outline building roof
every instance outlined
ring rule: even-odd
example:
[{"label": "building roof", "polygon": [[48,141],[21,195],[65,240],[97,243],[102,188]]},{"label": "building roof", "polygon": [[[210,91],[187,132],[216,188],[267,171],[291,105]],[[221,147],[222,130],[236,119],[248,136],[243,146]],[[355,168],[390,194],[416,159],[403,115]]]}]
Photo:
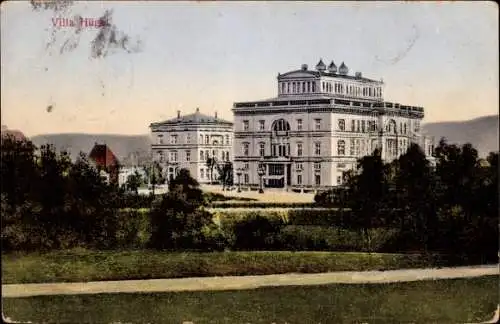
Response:
[{"label": "building roof", "polygon": [[27,139],[26,137],[21,131],[17,130],[9,129],[4,125],[2,125],[1,128],[1,137],[2,139],[10,136],[11,137],[18,141],[22,141]]},{"label": "building roof", "polygon": [[93,162],[98,166],[107,168],[108,167],[115,166],[119,164],[119,162],[115,155],[111,150],[106,144],[98,144],[96,142],[94,146],[89,154],[89,159]]},{"label": "building roof", "polygon": [[293,74],[308,74],[312,77],[326,76],[338,78],[342,79],[359,80],[367,82],[382,83],[384,82],[380,81],[379,81],[363,77],[359,77],[350,75],[344,75],[339,73],[335,73],[324,71],[302,70],[295,70],[284,73],[278,76],[278,79],[286,78],[287,77],[293,77]]},{"label": "building roof", "polygon": [[212,125],[225,125],[232,126],[234,123],[215,117],[217,116],[210,116],[200,113],[198,108],[195,113],[190,114],[182,116],[179,114],[177,118],[175,118],[156,123],[151,123],[150,127],[154,126],[169,125],[191,125],[195,124]]}]

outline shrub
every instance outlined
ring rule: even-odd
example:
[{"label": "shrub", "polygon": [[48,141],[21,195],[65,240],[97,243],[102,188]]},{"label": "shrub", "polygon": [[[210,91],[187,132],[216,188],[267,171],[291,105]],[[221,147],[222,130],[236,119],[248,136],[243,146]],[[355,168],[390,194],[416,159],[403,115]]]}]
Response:
[{"label": "shrub", "polygon": [[295,203],[283,203],[275,202],[277,203],[261,202],[257,201],[253,202],[249,201],[250,202],[245,202],[233,201],[235,202],[223,201],[219,202],[215,201],[208,205],[212,208],[311,208],[318,207],[313,203],[305,203],[301,202]]},{"label": "shrub", "polygon": [[257,215],[252,215],[250,216],[235,222],[230,229],[234,234],[234,242],[233,247],[238,250],[267,250],[275,248],[277,245],[276,238],[281,229],[284,225],[284,221],[282,219],[278,218],[271,219]]}]

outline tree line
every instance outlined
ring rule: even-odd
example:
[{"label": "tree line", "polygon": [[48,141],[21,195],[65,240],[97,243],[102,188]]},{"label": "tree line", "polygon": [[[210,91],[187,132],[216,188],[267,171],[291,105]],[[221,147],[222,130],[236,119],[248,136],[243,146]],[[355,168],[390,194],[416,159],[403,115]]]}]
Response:
[{"label": "tree line", "polygon": [[472,258],[497,258],[499,237],[498,210],[498,152],[491,152],[486,159],[479,159],[477,150],[469,143],[461,146],[449,144],[442,138],[434,152],[435,165],[431,165],[424,153],[418,145],[411,145],[407,152],[398,159],[386,164],[382,161],[380,151],[376,150],[372,155],[361,158],[358,162],[358,169],[346,175],[346,185],[342,188],[335,189],[317,194],[315,200],[319,205],[347,207],[353,211],[353,217],[350,226],[359,228],[368,236],[371,228],[383,227],[399,229],[398,241],[393,244],[405,250],[436,251]]}]

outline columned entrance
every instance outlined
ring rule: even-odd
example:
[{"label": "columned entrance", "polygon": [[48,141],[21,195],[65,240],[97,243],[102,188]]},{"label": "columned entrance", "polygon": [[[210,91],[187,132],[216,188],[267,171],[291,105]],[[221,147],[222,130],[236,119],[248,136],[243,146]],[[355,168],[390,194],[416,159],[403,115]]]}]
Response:
[{"label": "columned entrance", "polygon": [[266,173],[264,177],[264,186],[267,188],[283,188],[287,187],[291,185],[291,163],[270,163],[266,165]]}]

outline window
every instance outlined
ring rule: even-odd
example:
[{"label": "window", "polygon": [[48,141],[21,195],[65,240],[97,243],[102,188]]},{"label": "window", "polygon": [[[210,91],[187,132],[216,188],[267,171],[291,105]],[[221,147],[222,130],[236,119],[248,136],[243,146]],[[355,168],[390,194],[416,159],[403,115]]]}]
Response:
[{"label": "window", "polygon": [[287,93],[290,93],[290,82],[288,82],[287,85]]},{"label": "window", "polygon": [[404,123],[403,128],[403,133],[406,134],[407,134],[407,125],[408,124]]},{"label": "window", "polygon": [[243,129],[244,131],[248,131],[249,129],[249,122],[248,120],[244,120],[243,123]]},{"label": "window", "polygon": [[209,136],[207,135],[205,135],[205,144],[209,144]]},{"label": "window", "polygon": [[204,169],[200,169],[200,178],[203,179],[204,177]]},{"label": "window", "polygon": [[159,162],[163,162],[164,160],[164,156],[163,151],[159,151],[158,154],[158,158]]},{"label": "window", "polygon": [[303,152],[303,148],[302,143],[298,143],[297,146],[297,156],[302,156]]},{"label": "window", "polygon": [[289,131],[290,129],[288,122],[283,119],[279,119],[274,122],[272,127],[273,131],[279,131],[277,132],[285,131]]},{"label": "window", "polygon": [[159,144],[163,144],[163,135],[158,135],[157,142]]},{"label": "window", "polygon": [[286,85],[283,81],[281,84],[281,93],[285,93],[285,85]]},{"label": "window", "polygon": [[259,129],[260,131],[264,131],[265,129],[265,121],[263,120],[259,120]]},{"label": "window", "polygon": [[190,161],[191,159],[191,152],[188,150],[185,151],[186,157],[186,161]]},{"label": "window", "polygon": [[343,140],[339,140],[337,144],[337,151],[338,155],[345,155],[345,141]]},{"label": "window", "polygon": [[320,186],[321,182],[321,178],[320,174],[315,174],[315,184],[316,186]]},{"label": "window", "polygon": [[304,82],[302,82],[302,92],[305,93],[306,91],[306,83]]},{"label": "window", "polygon": [[362,120],[361,123],[361,131],[364,133],[366,129],[365,128],[365,120]]},{"label": "window", "polygon": [[244,176],[244,183],[247,184],[249,183],[249,174],[245,173]]},{"label": "window", "polygon": [[243,169],[248,170],[249,168],[249,163],[244,163],[243,168]]},{"label": "window", "polygon": [[342,177],[341,176],[337,176],[337,183],[339,186],[342,182]]},{"label": "window", "polygon": [[307,82],[307,91],[308,93],[311,92],[311,85],[310,87],[311,83],[312,82]]},{"label": "window", "polygon": [[200,161],[203,161],[204,159],[204,151],[202,150],[200,150]]},{"label": "window", "polygon": [[296,170],[303,170],[303,164],[301,163],[296,163]]},{"label": "window", "polygon": [[303,175],[299,174],[297,176],[297,183],[298,185],[302,185],[302,176]]},{"label": "window", "polygon": [[225,143],[226,145],[230,145],[229,139],[229,135],[226,135],[225,138]]},{"label": "window", "polygon": [[339,130],[341,131],[345,131],[345,120],[343,119],[339,119],[338,124]]},{"label": "window", "polygon": [[244,156],[248,156],[249,154],[249,143],[243,143],[243,154]]},{"label": "window", "polygon": [[296,83],[294,82],[292,82],[293,93],[296,93]]},{"label": "window", "polygon": [[190,144],[191,140],[191,138],[190,134],[187,134],[186,137],[186,143],[189,144]]},{"label": "window", "polygon": [[312,82],[312,92],[316,92],[316,83],[314,82]]},{"label": "window", "polygon": [[208,150],[206,151],[205,152],[205,160],[204,158],[205,161],[209,159],[209,150]]},{"label": "window", "polygon": [[176,151],[172,151],[171,153],[170,151],[170,161],[173,162],[177,162],[177,153]]},{"label": "window", "polygon": [[315,162],[313,168],[314,166],[314,170],[321,170],[321,163],[317,162]]},{"label": "window", "polygon": [[352,139],[350,141],[350,151],[349,155],[354,156],[355,154],[355,141],[356,140]]},{"label": "window", "polygon": [[262,157],[266,156],[265,155],[265,143],[261,142],[260,144],[259,142],[259,155]]},{"label": "window", "polygon": [[301,131],[303,127],[302,120],[303,119],[297,119],[297,130]]},{"label": "window", "polygon": [[360,122],[358,119],[356,122],[356,127],[357,125],[356,130],[358,132],[360,132]]},{"label": "window", "polygon": [[170,142],[170,144],[177,144],[177,135],[171,135]]},{"label": "window", "polygon": [[358,139],[356,139],[355,144],[355,154],[356,156],[360,156],[361,155],[360,146],[360,140]]},{"label": "window", "polygon": [[321,155],[321,144],[320,142],[316,142],[314,145],[315,149],[315,155]]},{"label": "window", "polygon": [[415,132],[419,132],[420,130],[420,123],[421,122],[417,121],[415,123]]},{"label": "window", "polygon": [[321,128],[321,119],[315,119],[315,130],[320,130]]},{"label": "window", "polygon": [[203,144],[203,135],[200,134],[199,139],[199,144]]},{"label": "window", "polygon": [[355,120],[351,120],[351,131],[354,132],[355,130]]}]

